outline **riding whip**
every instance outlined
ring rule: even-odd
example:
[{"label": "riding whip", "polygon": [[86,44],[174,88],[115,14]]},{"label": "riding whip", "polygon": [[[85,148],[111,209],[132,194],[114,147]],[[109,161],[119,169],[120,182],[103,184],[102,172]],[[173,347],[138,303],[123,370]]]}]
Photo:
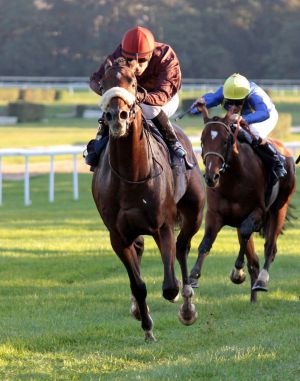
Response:
[{"label": "riding whip", "polygon": [[175,117],[175,121],[182,119],[184,116],[190,112],[190,109],[183,111],[180,113]]}]

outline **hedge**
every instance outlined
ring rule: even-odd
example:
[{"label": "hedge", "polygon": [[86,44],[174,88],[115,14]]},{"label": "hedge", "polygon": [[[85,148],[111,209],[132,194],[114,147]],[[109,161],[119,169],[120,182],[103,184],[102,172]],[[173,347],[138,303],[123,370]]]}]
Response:
[{"label": "hedge", "polygon": [[0,102],[13,102],[18,100],[19,94],[19,89],[17,88],[4,88],[0,89]]},{"label": "hedge", "polygon": [[271,132],[270,136],[277,139],[281,140],[286,138],[290,135],[291,131],[292,123],[292,115],[289,113],[279,113],[279,117],[278,122],[274,130]]},{"label": "hedge", "polygon": [[18,122],[22,123],[23,122],[27,122],[38,121],[42,120],[45,116],[45,106],[40,104],[24,102],[23,101],[19,101],[14,103],[9,103],[8,108],[8,115],[11,116],[15,116],[18,118]]},{"label": "hedge", "polygon": [[20,89],[19,92],[19,100],[29,102],[53,102],[57,96],[57,91],[54,89]]}]

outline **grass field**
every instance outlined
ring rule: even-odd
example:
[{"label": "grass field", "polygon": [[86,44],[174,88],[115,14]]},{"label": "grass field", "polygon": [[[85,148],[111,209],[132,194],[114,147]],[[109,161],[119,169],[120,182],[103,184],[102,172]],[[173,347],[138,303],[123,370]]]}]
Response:
[{"label": "grass field", "polygon": [[[160,257],[153,240],[147,237],[142,272],[148,288],[148,302],[155,325],[154,332],[158,341],[152,344],[145,344],[139,323],[129,316],[129,283],[123,266],[110,247],[108,235],[94,207],[90,191],[91,175],[80,175],[80,200],[76,202],[71,199],[71,176],[56,175],[56,200],[54,204],[47,203],[48,176],[35,177],[31,181],[31,197],[33,204],[29,207],[23,207],[23,182],[4,182],[4,204],[1,208],[0,234],[1,238],[0,265],[0,380],[154,380],[253,381],[295,381],[300,379],[300,342],[299,337],[300,315],[300,285],[299,220],[278,239],[278,255],[271,268],[270,291],[260,295],[256,305],[249,304],[249,276],[244,284],[238,286],[231,283],[228,276],[238,251],[238,246],[235,231],[229,228],[223,230],[205,264],[200,286],[194,299],[200,316],[192,327],[183,327],[176,317],[180,304],[170,304],[161,297],[161,286],[163,271]],[[195,259],[196,249],[203,232],[203,227],[194,239],[189,263],[190,268]],[[257,236],[257,249],[262,264],[263,241]],[[300,198],[298,192],[294,198],[294,204],[299,205]],[[299,206],[295,213],[300,217]],[[179,278],[179,266],[176,270]]]}]

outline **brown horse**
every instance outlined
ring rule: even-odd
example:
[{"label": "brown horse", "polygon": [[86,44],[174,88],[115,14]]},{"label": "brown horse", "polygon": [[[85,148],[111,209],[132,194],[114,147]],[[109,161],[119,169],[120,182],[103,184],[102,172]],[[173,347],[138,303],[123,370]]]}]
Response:
[{"label": "brown horse", "polygon": [[[196,165],[192,170],[185,171],[179,175],[174,175],[169,163],[169,155],[163,144],[154,139],[151,133],[143,127],[142,112],[136,101],[137,82],[133,71],[125,65],[115,63],[106,69],[102,84],[104,93],[101,107],[105,114],[105,119],[109,127],[109,143],[102,153],[93,177],[92,192],[98,210],[109,232],[112,247],[123,263],[128,273],[132,295],[131,311],[134,317],[139,320],[144,331],[146,340],[154,340],[153,325],[146,302],[147,290],[140,273],[141,258],[144,250],[143,235],[149,235],[153,237],[160,251],[164,268],[164,278],[162,288],[164,298],[173,302],[179,293],[179,283],[176,278],[174,268],[175,255],[180,263],[183,284],[182,293],[184,301],[179,314],[180,320],[187,325],[192,324],[197,316],[195,307],[191,302],[193,291],[189,283],[187,264],[187,257],[193,235],[197,232],[201,224],[205,197],[205,190],[198,165],[189,141],[182,131],[176,129],[179,139]],[[181,229],[176,242],[174,232],[177,213],[181,218]]]},{"label": "brown horse", "polygon": [[[226,225],[237,228],[240,245],[240,250],[230,277],[234,283],[241,283],[245,280],[244,265],[244,255],[246,254],[248,265],[248,269],[251,279],[251,301],[256,301],[256,291],[267,291],[269,276],[269,268],[276,255],[277,249],[276,243],[278,236],[282,230],[291,197],[295,189],[295,167],[293,159],[287,150],[281,147],[281,152],[285,154],[285,167],[287,171],[287,176],[279,181],[276,185],[267,201],[265,197],[268,185],[266,169],[260,158],[255,154],[249,144],[238,142],[229,127],[232,113],[228,112],[225,118],[216,117],[209,119],[207,110],[204,106],[202,112],[205,124],[201,139],[202,149],[202,156],[205,167],[205,179],[207,186],[207,201],[208,205],[205,222],[205,233],[198,250],[198,257],[190,276],[191,283],[195,287],[200,276],[203,263],[213,244],[221,228]],[[259,260],[254,248],[252,233],[263,230],[265,238],[264,254],[265,258],[263,270],[259,273]]]}]

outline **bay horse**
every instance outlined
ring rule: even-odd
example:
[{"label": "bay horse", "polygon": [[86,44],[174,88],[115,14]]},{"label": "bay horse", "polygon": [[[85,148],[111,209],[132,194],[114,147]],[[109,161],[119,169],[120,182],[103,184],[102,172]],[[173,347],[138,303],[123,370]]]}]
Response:
[{"label": "bay horse", "polygon": [[[179,318],[183,324],[190,325],[196,320],[197,313],[192,301],[193,291],[189,283],[187,260],[192,238],[201,225],[205,196],[205,189],[199,167],[190,142],[180,129],[176,127],[176,132],[188,155],[196,164],[192,170],[184,170],[181,175],[174,175],[169,163],[169,154],[163,144],[158,142],[143,125],[142,113],[137,101],[137,80],[131,68],[119,62],[115,62],[107,66],[101,85],[103,89],[101,108],[105,112],[104,117],[109,129],[109,142],[101,156],[93,176],[92,187],[92,194],[99,213],[109,232],[112,248],[123,263],[128,273],[132,295],[131,314],[140,321],[147,342],[155,340],[153,333],[153,324],[146,301],[147,291],[140,269],[144,245],[143,235],[149,235],[153,237],[160,251],[164,268],[164,278],[162,286],[163,297],[169,301],[174,301],[179,294],[179,283],[175,275],[174,264],[176,256],[181,268],[183,304],[180,309]],[[181,216],[181,228],[176,242],[174,230],[177,214]]]},{"label": "bay horse", "polygon": [[[295,167],[293,159],[281,143],[280,151],[285,157],[285,167],[287,171],[287,175],[276,183],[271,195],[267,201],[265,197],[268,186],[268,178],[265,166],[262,161],[253,151],[252,147],[247,143],[238,142],[230,127],[233,112],[228,112],[224,118],[215,117],[209,118],[207,108],[203,105],[202,113],[205,125],[201,136],[202,156],[205,167],[205,179],[207,187],[207,209],[205,221],[205,233],[198,249],[198,257],[190,275],[191,284],[195,287],[201,274],[201,269],[205,258],[209,253],[218,233],[224,225],[228,225],[237,228],[240,247],[238,256],[230,276],[232,282],[239,284],[245,280],[244,263],[244,255],[246,255],[248,264],[248,270],[251,280],[251,301],[256,301],[257,297],[256,291],[268,291],[269,272],[270,264],[274,260],[277,250],[277,239],[282,230],[290,201],[295,188]],[[263,230],[265,239],[264,250],[264,260],[263,270],[259,273],[259,260],[254,248],[253,233]]]}]

